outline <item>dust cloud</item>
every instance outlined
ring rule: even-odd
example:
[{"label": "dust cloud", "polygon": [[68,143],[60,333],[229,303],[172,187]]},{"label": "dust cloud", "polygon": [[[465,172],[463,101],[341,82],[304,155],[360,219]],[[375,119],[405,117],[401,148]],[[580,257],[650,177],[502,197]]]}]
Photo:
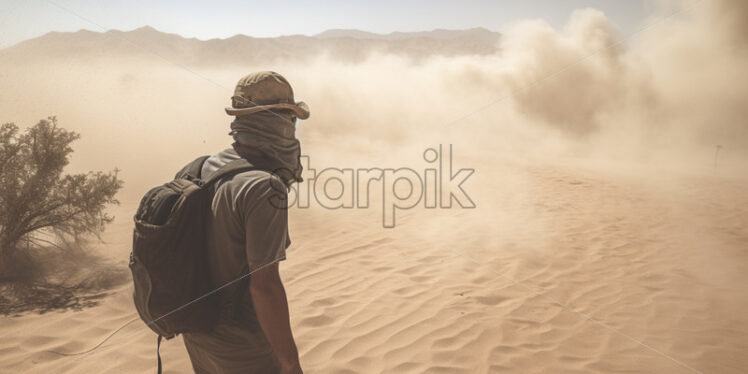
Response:
[{"label": "dust cloud", "polygon": [[[496,160],[531,160],[588,162],[606,166],[617,164],[639,164],[669,169],[711,170],[716,146],[721,145],[720,169],[745,173],[748,153],[748,70],[747,20],[746,4],[723,1],[668,3],[650,21],[651,27],[628,38],[617,32],[605,14],[591,8],[571,13],[567,25],[557,32],[543,20],[520,20],[504,34],[495,55],[414,58],[374,52],[362,62],[342,62],[326,52],[302,61],[249,62],[242,67],[187,67],[143,54],[80,61],[44,59],[44,51],[35,51],[28,64],[2,66],[0,101],[1,120],[27,126],[49,115],[57,115],[61,125],[81,133],[70,171],[120,169],[126,183],[122,201],[135,200],[149,186],[166,180],[191,158],[219,150],[231,143],[228,134],[230,118],[223,113],[237,79],[258,68],[282,72],[295,87],[297,99],[306,101],[312,109],[312,118],[297,125],[303,151],[317,167],[383,167],[418,166],[425,148],[452,143],[462,164],[490,165]],[[688,7],[677,16],[663,20],[669,13]]]},{"label": "dust cloud", "polygon": [[[225,54],[229,48],[186,49],[198,41],[164,47],[164,56],[176,50],[188,61],[170,61],[115,38],[128,33],[80,33],[86,52],[56,57],[65,35],[53,35],[51,48],[0,51],[0,120],[26,126],[54,114],[62,127],[79,132],[69,172],[119,169],[125,185],[100,251],[124,270],[132,244],[132,213],[146,189],[167,181],[188,161],[230,146],[229,117],[224,112],[239,78],[255,70],[274,70],[284,75],[311,109],[311,118],[296,125],[302,153],[309,156],[307,171],[328,168],[409,168],[427,184],[435,149],[452,147],[453,170],[474,169],[463,187],[476,206],[470,209],[436,209],[422,205],[395,211],[396,227],[385,229],[384,188],[367,209],[296,209],[288,216],[292,243],[283,271],[302,360],[308,372],[425,372],[434,371],[483,372],[673,372],[681,367],[719,373],[744,371],[746,344],[748,204],[748,1],[663,1],[642,32],[622,36],[605,14],[591,8],[575,11],[560,31],[541,20],[520,20],[504,32],[494,54],[441,56],[418,49],[418,59],[383,47],[361,57],[352,38],[333,49],[291,60],[249,60],[235,67],[202,50]],[[52,347],[74,351],[97,345],[114,326],[134,317],[130,284],[114,289],[100,307],[80,312],[6,319],[8,338],[0,340],[1,366],[60,371],[60,359],[42,350]],[[152,371],[152,335],[126,333],[86,358],[66,361],[75,372]],[[75,308],[99,301],[76,298],[63,294],[37,293],[41,309],[51,297]],[[171,366],[189,372],[189,360],[179,344],[168,346]],[[82,291],[107,292],[119,277],[81,282]],[[41,270],[67,268],[57,257],[46,257]],[[151,46],[160,44],[159,33],[147,30],[139,35]],[[100,269],[59,273],[79,280]],[[264,51],[245,51],[247,56],[263,56]]]}]

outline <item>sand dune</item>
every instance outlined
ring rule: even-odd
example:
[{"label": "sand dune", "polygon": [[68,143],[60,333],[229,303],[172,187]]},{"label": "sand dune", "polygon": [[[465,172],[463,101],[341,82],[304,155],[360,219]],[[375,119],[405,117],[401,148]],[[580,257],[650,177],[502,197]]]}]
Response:
[{"label": "sand dune", "polygon": [[[396,229],[381,229],[376,210],[332,211],[295,209],[292,213],[292,248],[282,270],[291,303],[292,321],[304,366],[309,373],[419,373],[423,372],[502,373],[628,372],[643,373],[741,373],[746,365],[748,318],[743,311],[748,305],[745,293],[748,233],[748,181],[716,177],[662,177],[655,184],[624,173],[616,174],[566,166],[534,166],[504,165],[491,174],[506,180],[490,202],[477,208],[475,212],[407,210]],[[155,336],[139,321],[127,326],[101,347],[86,355],[66,357],[46,351],[72,352],[86,350],[105,338],[111,331],[135,317],[128,284],[117,289],[100,306],[78,312],[58,312],[1,319],[0,372],[65,373],[99,372],[146,373],[155,369]],[[178,338],[162,347],[167,373],[189,372],[189,360]],[[108,233],[111,255],[124,263],[128,250],[130,224],[123,218]],[[496,221],[465,219],[468,215],[489,213],[496,215]],[[530,187],[518,195],[518,186]]]},{"label": "sand dune", "polygon": [[[297,126],[303,154],[310,156],[314,168],[428,167],[421,156],[428,147],[455,145],[455,165],[477,170],[467,184],[475,209],[414,209],[398,211],[396,227],[384,229],[381,205],[365,209],[292,208],[290,233],[293,244],[281,269],[290,302],[292,323],[305,371],[318,373],[743,373],[748,365],[748,292],[748,179],[747,86],[735,83],[746,81],[745,4],[709,1],[621,43],[604,14],[590,9],[574,12],[565,30],[557,31],[541,20],[520,22],[503,34],[500,54],[492,47],[497,35],[466,31],[475,44],[437,38],[442,33],[375,36],[340,30],[320,36],[254,40],[246,36],[202,42],[145,28],[128,33],[148,46],[142,49],[108,33],[53,34],[0,51],[0,121],[12,121],[24,128],[49,115],[57,115],[62,127],[82,133],[68,172],[120,169],[126,183],[103,243],[92,244],[92,251],[126,269],[135,205],[147,188],[165,180],[192,158],[228,147],[229,120],[222,111],[238,78],[254,70],[279,70],[293,83],[297,97],[311,105],[312,117]],[[0,317],[0,373],[149,373],[155,371],[155,335],[136,319],[130,285],[124,282],[90,308]],[[179,337],[162,347],[166,373],[190,372],[189,361]],[[337,45],[356,59],[317,53],[320,45]],[[87,354],[65,355],[90,350],[120,328],[112,338]],[[147,51],[165,44],[162,58]],[[370,46],[389,45],[372,54]]]}]

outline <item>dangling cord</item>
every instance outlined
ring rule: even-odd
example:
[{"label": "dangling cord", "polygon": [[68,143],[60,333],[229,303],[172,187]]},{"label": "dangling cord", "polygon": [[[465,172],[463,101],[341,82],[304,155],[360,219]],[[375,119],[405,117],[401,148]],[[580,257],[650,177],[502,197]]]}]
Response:
[{"label": "dangling cord", "polygon": [[107,341],[113,336],[121,330],[130,324],[141,319],[137,317],[127,322],[109,335],[103,340],[95,346],[85,351],[73,353],[67,353],[50,350],[45,350],[41,352],[47,352],[57,354],[63,356],[74,356],[88,353],[93,351],[97,349]]}]

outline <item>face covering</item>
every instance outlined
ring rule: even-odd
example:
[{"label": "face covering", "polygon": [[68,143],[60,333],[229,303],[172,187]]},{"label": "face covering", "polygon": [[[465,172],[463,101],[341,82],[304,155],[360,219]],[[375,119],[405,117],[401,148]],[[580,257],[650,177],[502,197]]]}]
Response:
[{"label": "face covering", "polygon": [[231,135],[237,143],[259,150],[267,157],[273,161],[275,172],[289,187],[292,182],[302,182],[302,167],[299,160],[300,152],[300,142],[295,136],[295,124],[296,118],[291,114],[284,112],[272,112],[268,110],[246,115],[237,116],[231,124]]}]

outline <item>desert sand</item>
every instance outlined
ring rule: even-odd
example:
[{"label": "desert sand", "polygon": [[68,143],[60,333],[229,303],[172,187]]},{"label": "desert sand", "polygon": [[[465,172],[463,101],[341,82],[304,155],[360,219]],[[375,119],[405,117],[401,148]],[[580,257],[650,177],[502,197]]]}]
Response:
[{"label": "desert sand", "polygon": [[[237,78],[255,70],[275,69],[290,79],[299,98],[311,105],[312,117],[297,126],[297,134],[314,168],[430,168],[421,156],[427,148],[453,144],[456,167],[476,169],[464,186],[476,206],[472,208],[398,210],[396,227],[384,229],[381,205],[374,203],[367,209],[290,208],[291,247],[281,269],[289,299],[292,325],[306,373],[744,373],[748,364],[748,155],[746,124],[746,81],[745,3],[717,1],[704,3],[622,44],[602,13],[589,9],[573,13],[565,30],[557,31],[540,20],[521,22],[501,37],[501,46],[487,53],[484,37],[475,52],[457,48],[446,54],[419,51],[416,58],[393,53],[415,42],[398,39],[395,46],[366,56],[354,38],[313,43],[339,44],[343,55],[292,55],[274,49],[270,60],[262,60],[262,49],[246,64],[221,60],[224,45],[243,46],[249,38],[199,42],[145,28],[131,32],[56,34],[0,51],[0,120],[27,126],[55,114],[63,127],[81,133],[68,172],[119,169],[125,184],[102,242],[92,241],[86,250],[110,262],[108,267],[81,265],[93,279],[106,279],[109,272],[126,275],[86,307],[14,313],[0,317],[0,373],[153,373],[156,368],[156,336],[136,317],[127,270],[133,215],[140,196],[197,156],[228,147],[229,120],[223,112]],[[162,345],[165,373],[190,373],[189,359],[179,337]],[[59,44],[86,49],[85,53],[68,50]],[[714,156],[716,145],[724,146],[717,160]],[[378,38],[375,45],[387,45],[387,38]]]},{"label": "desert sand", "polygon": [[[496,167],[495,193],[477,197],[484,203],[472,211],[407,210],[395,229],[381,229],[377,210],[330,211],[319,209],[296,209],[291,212],[292,248],[281,267],[289,298],[293,326],[304,367],[309,373],[410,373],[433,372],[478,373],[612,373],[741,373],[747,364],[748,328],[746,283],[748,261],[748,181],[718,177],[653,177],[646,183],[625,172],[614,174],[576,167],[503,165]],[[113,290],[100,305],[86,310],[24,315],[0,320],[3,333],[0,343],[2,372],[60,373],[106,372],[146,373],[155,371],[155,335],[138,320],[127,326],[90,354],[66,357],[49,351],[74,352],[90,349],[118,327],[137,316],[131,302],[130,284]],[[125,267],[131,227],[123,205],[121,218],[106,235],[110,254]],[[165,343],[162,349],[167,373],[184,373],[191,368],[180,338]],[[484,213],[494,216],[493,221],[474,219]]]}]

